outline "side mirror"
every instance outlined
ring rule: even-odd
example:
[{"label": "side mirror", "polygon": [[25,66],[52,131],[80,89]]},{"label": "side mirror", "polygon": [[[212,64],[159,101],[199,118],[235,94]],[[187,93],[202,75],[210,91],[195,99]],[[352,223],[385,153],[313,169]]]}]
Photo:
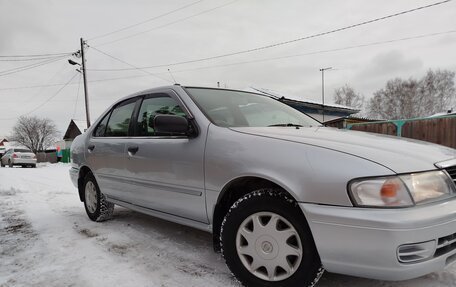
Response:
[{"label": "side mirror", "polygon": [[156,115],[153,120],[153,124],[155,132],[158,133],[181,135],[187,135],[189,131],[189,122],[185,117],[173,115]]}]

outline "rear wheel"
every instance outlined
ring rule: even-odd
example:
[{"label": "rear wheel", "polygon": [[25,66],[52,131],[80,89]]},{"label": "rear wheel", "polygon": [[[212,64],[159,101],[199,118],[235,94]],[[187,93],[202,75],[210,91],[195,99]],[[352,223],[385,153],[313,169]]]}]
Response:
[{"label": "rear wheel", "polygon": [[84,204],[86,212],[88,216],[91,220],[99,222],[107,220],[112,217],[114,208],[114,204],[106,200],[106,196],[101,192],[95,179],[92,173],[88,173],[85,178],[83,187],[84,189]]},{"label": "rear wheel", "polygon": [[13,162],[12,164],[11,160],[9,160],[8,164],[11,169],[13,166]]},{"label": "rear wheel", "polygon": [[1,167],[5,167],[5,164],[4,166],[3,161],[0,161],[0,165]]},{"label": "rear wheel", "polygon": [[324,272],[309,228],[303,215],[296,202],[282,191],[271,189],[262,189],[248,194],[233,204],[222,223],[221,238],[222,253],[228,266],[235,276],[246,286],[268,286],[272,287],[285,286],[314,286]]}]

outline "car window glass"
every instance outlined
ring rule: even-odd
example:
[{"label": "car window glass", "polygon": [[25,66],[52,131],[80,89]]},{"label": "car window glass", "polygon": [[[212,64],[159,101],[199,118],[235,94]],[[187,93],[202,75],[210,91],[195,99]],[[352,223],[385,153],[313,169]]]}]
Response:
[{"label": "car window glass", "polygon": [[102,137],[106,135],[105,134],[107,122],[109,118],[110,113],[108,113],[102,120],[98,125],[95,130],[94,132],[94,136],[98,137]]},{"label": "car window glass", "polygon": [[135,105],[136,101],[133,101],[116,107],[112,112],[105,132],[105,136],[112,137],[117,137],[128,136],[128,131],[131,118]]},{"label": "car window glass", "polygon": [[155,116],[162,114],[171,115],[176,115],[180,116],[185,117],[185,113],[179,105],[177,101],[165,94],[144,99],[142,103],[140,111],[138,115],[137,126],[137,136],[152,136],[157,135],[154,130],[154,120]]},{"label": "car window glass", "polygon": [[226,127],[263,127],[292,124],[308,127],[322,125],[308,116],[276,99],[270,98],[269,96],[256,94],[247,92],[216,89],[194,88],[187,88],[187,91],[213,123],[219,126]]}]

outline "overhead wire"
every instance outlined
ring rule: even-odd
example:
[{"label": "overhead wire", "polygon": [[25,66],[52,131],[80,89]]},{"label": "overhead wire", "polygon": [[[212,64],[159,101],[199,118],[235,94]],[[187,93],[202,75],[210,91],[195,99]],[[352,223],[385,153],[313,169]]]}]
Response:
[{"label": "overhead wire", "polygon": [[[261,62],[278,60],[282,59],[327,53],[347,50],[393,43],[406,41],[416,39],[426,38],[439,36],[449,34],[456,33],[456,30],[452,30],[448,31],[438,32],[406,37],[395,39],[387,40],[349,46],[337,48],[322,50],[312,51],[305,53],[260,59],[255,60],[215,65],[179,70],[174,70],[173,73],[177,73],[208,69],[254,63]],[[93,83],[126,79],[147,77],[151,75],[134,75],[130,76],[126,76],[109,78],[104,79],[90,80],[87,83]],[[61,86],[65,83],[54,83],[56,84],[38,85],[26,86],[18,87],[0,88],[0,91],[5,90],[9,90],[28,89],[44,87]],[[89,71],[99,72],[124,71],[124,69],[86,69]],[[158,74],[164,74],[168,73],[164,71]],[[149,67],[142,67],[143,69],[147,69]]]},{"label": "overhead wire", "polygon": [[39,57],[56,56],[67,56],[72,54],[75,52],[68,52],[64,53],[57,53],[39,54],[33,54],[11,55],[0,55],[0,58],[18,58],[25,57],[29,58],[34,57]]},{"label": "overhead wire", "polygon": [[150,29],[135,33],[131,35],[126,36],[113,40],[109,41],[96,45],[95,46],[95,47],[99,47],[114,43],[134,37],[156,30],[184,21],[213,11],[227,6],[239,1],[240,0],[234,0],[227,3],[211,8],[183,18],[178,19],[174,21],[158,26],[154,27]]},{"label": "overhead wire", "polygon": [[[64,68],[68,68],[68,66],[64,61],[62,64],[55,72],[48,80],[46,83],[47,84],[51,83],[51,81],[52,81],[66,69]],[[23,103],[27,103],[32,99],[36,97],[42,93],[45,89],[44,88],[46,87],[42,87],[35,93],[31,93],[27,98],[22,100]]]},{"label": "overhead wire", "polygon": [[[23,58],[5,59],[0,59],[1,62],[16,62],[33,61],[44,60],[49,59],[53,59],[58,57],[56,56],[49,56],[45,57],[39,57],[27,58]],[[68,56],[70,55],[65,55]]]},{"label": "overhead wire", "polygon": [[129,25],[122,28],[117,29],[113,31],[95,36],[87,39],[89,41],[106,37],[107,36],[123,31],[127,30],[132,28],[158,19],[169,15],[179,11],[195,5],[205,0],[199,0],[194,2],[193,2],[177,8],[177,9],[172,10],[167,12],[153,17],[134,24]]},{"label": "overhead wire", "polygon": [[77,94],[74,106],[74,110],[73,113],[72,118],[74,118],[77,110],[77,106],[79,97],[79,95],[81,84],[82,73],[80,73],[79,82],[78,80],[78,85]]},{"label": "overhead wire", "polygon": [[[439,32],[419,35],[389,40],[372,42],[368,43],[337,48],[321,50],[313,51],[305,53],[267,58],[245,61],[224,64],[214,65],[196,68],[187,69],[183,70],[174,70],[173,73],[177,73],[185,71],[199,70],[219,67],[230,66],[267,61],[283,59],[311,55],[340,51],[352,49],[379,45],[398,42],[406,41],[411,40],[439,36],[449,34],[456,33],[456,30],[451,30],[449,31]],[[100,72],[119,72],[123,71],[134,70],[129,68],[120,68],[116,69],[89,69],[89,71]],[[140,68],[147,69],[156,68],[155,66],[149,66]],[[165,74],[165,72],[162,73]]]},{"label": "overhead wire", "polygon": [[0,77],[28,70],[46,65],[57,61],[61,60],[67,56],[61,56],[59,57],[47,60],[37,63],[27,65],[11,69],[7,70],[0,71]]},{"label": "overhead wire", "polygon": [[138,67],[125,61],[100,50],[94,47],[90,47],[96,51],[122,63],[132,67],[137,70],[150,75],[167,82],[170,83],[172,83],[173,82],[169,80],[161,77],[148,71]]},{"label": "overhead wire", "polygon": [[60,89],[58,89],[56,93],[49,97],[43,102],[37,106],[33,109],[27,112],[13,118],[0,118],[0,120],[10,120],[15,119],[18,117],[28,115],[34,112],[39,109],[50,101],[58,95],[78,74],[74,74]]},{"label": "overhead wire", "polygon": [[429,8],[444,4],[453,1],[451,0],[446,0],[410,9],[380,17],[379,17],[361,22],[323,32],[318,33],[290,40],[270,44],[263,46],[219,55],[177,62],[172,63],[155,65],[142,68],[150,68],[167,67],[179,65],[199,62],[211,60],[233,56],[238,55],[255,52],[263,50],[277,47],[301,41],[319,37],[343,31],[370,24],[403,15]]}]

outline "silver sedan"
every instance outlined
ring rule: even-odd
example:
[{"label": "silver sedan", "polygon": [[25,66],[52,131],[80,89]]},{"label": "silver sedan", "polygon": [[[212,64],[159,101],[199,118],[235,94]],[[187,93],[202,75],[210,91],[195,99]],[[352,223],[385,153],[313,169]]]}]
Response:
[{"label": "silver sedan", "polygon": [[373,134],[321,127],[320,123],[275,99],[245,91],[175,86],[146,90],[124,98],[110,106],[87,131],[75,139],[71,148],[72,165],[70,173],[90,220],[102,221],[111,217],[115,204],[158,217],[204,230],[213,234],[215,250],[222,252],[228,266],[236,277],[246,286],[314,286],[325,269],[332,272],[377,279],[402,280],[421,276],[448,266],[456,260],[456,150],[433,144]]}]

